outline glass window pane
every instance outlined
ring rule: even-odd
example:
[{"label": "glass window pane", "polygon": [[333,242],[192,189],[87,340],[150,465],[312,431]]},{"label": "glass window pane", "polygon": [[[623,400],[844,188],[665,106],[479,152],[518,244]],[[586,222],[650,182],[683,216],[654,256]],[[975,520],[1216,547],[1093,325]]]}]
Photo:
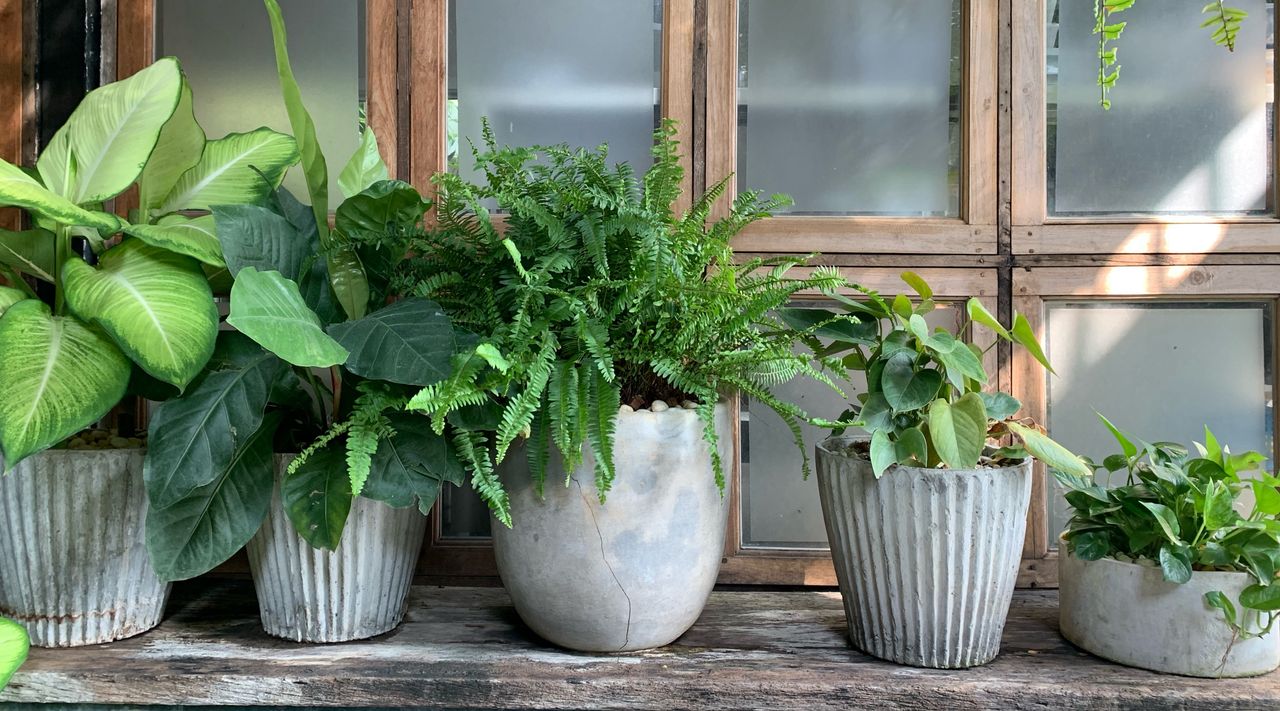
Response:
[{"label": "glass window pane", "polygon": [[[178,56],[194,93],[196,116],[210,139],[234,132],[246,132],[264,126],[292,134],[279,86],[270,27],[262,0],[157,0],[156,56]],[[279,0],[288,26],[291,61],[329,166],[331,206],[336,206],[342,197],[336,185],[336,176],[358,146],[365,98],[365,12],[363,0]],[[301,167],[295,166],[285,180],[285,187],[305,201],[306,186]]]},{"label": "glass window pane", "polygon": [[450,132],[450,148],[460,153],[457,167],[465,178],[477,180],[467,141],[481,142],[481,118],[488,117],[500,145],[567,144],[592,147],[608,143],[613,160],[629,162],[640,173],[651,164],[652,133],[660,117],[659,103],[662,0],[607,2],[596,0],[466,0],[450,3],[450,118],[458,123]]},{"label": "glass window pane", "polygon": [[491,517],[486,504],[468,483],[461,487],[447,486],[443,487],[440,500],[441,526],[442,539],[468,539],[489,538],[491,534]]},{"label": "glass window pane", "polygon": [[[804,481],[801,476],[801,458],[789,429],[773,410],[761,404],[744,402],[742,412],[742,490],[741,497],[743,546],[756,548],[827,549],[828,545],[815,475]],[[847,396],[848,401],[823,385],[806,378],[798,378],[773,390],[785,401],[795,403],[811,415],[836,420],[860,392],[865,392],[865,379],[859,373],[854,381],[836,381]],[[954,330],[958,322],[954,308],[942,307],[926,315],[930,328],[943,327]],[[812,459],[815,445],[830,435],[830,431],[803,424],[806,450]],[[861,430],[854,429],[849,434],[860,434]]]},{"label": "glass window pane", "polygon": [[[1094,412],[1103,413],[1120,429],[1148,441],[1203,442],[1203,427],[1208,424],[1220,441],[1237,451],[1256,450],[1272,457],[1272,307],[1266,302],[1094,302],[1055,302],[1048,306],[1046,332],[1048,355],[1058,374],[1048,378],[1048,407],[1050,435],[1069,448],[1098,462],[1119,449]],[[1055,535],[1065,528],[1070,515],[1060,490],[1051,505],[1050,529]],[[1108,483],[1105,471],[1100,474],[1099,483]]]},{"label": "glass window pane", "polygon": [[1098,38],[1094,33],[1093,0],[1052,0],[1048,1],[1048,210],[1057,216],[1140,213],[1169,215],[1207,213],[1230,214],[1265,213],[1269,209],[1272,16],[1271,0],[1237,0],[1230,3],[1250,13],[1239,32],[1234,53],[1215,45],[1201,23],[1202,0],[1167,0],[1137,3],[1113,20],[1129,23],[1115,43],[1122,72],[1111,95],[1112,107],[1108,112],[1100,106]]},{"label": "glass window pane", "polygon": [[793,214],[844,215],[955,216],[959,214],[960,88],[962,37],[961,0],[807,0],[741,0],[739,13],[738,178],[739,188],[786,193],[794,198]]}]

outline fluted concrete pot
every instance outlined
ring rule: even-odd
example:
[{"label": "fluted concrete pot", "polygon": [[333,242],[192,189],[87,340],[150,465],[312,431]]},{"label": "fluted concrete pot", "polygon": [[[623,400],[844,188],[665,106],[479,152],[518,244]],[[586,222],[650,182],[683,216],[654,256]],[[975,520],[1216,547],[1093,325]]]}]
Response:
[{"label": "fluted concrete pot", "polygon": [[967,470],[929,469],[893,466],[877,481],[870,461],[853,453],[854,437],[831,438],[817,446],[817,471],[823,511],[852,644],[867,654],[905,665],[934,668],[967,668],[987,663],[998,654],[1022,551],[1032,481],[1030,460],[1014,467]]},{"label": "fluted concrete pot", "polygon": [[[284,509],[278,484],[267,517],[258,533],[248,543],[247,550],[264,630],[273,636],[304,643],[333,643],[364,639],[389,632],[403,622],[408,594],[425,531],[426,519],[415,507],[397,508],[359,496],[355,500],[339,546],[333,551],[314,549],[297,534]],[[278,454],[277,467],[281,473],[293,457]]]},{"label": "fluted concrete pot", "polygon": [[27,627],[33,645],[44,647],[71,647],[106,643],[144,633],[160,623],[170,587],[158,578],[146,553],[144,529],[148,505],[143,478],[144,449],[87,451],[49,450],[21,461],[9,475],[0,477],[0,616],[12,618]]},{"label": "fluted concrete pot", "polygon": [[[622,412],[618,418],[615,451],[616,480],[603,505],[597,496],[590,453],[568,479],[554,456],[541,499],[531,484],[522,451],[510,454],[501,477],[510,495],[513,530],[494,521],[494,546],[498,570],[520,616],[533,631],[550,642],[574,650],[597,652],[631,651],[667,645],[682,635],[697,620],[714,586],[722,559],[728,511],[728,490],[722,498],[714,479],[709,448],[703,439],[703,426],[694,411],[675,408],[660,412]],[[732,462],[731,427],[728,408],[723,403],[715,409],[722,461]]]},{"label": "fluted concrete pot", "polygon": [[1266,625],[1257,612],[1243,609],[1238,602],[1240,593],[1255,581],[1250,575],[1240,572],[1196,571],[1185,585],[1166,582],[1160,568],[1110,559],[1082,561],[1062,549],[1059,559],[1061,632],[1068,641],[1097,656],[1126,665],[1166,673],[1200,677],[1244,677],[1266,674],[1280,667],[1280,628],[1259,638],[1235,639],[1221,612],[1206,605],[1204,594],[1220,590],[1232,601],[1248,629],[1257,630]]}]

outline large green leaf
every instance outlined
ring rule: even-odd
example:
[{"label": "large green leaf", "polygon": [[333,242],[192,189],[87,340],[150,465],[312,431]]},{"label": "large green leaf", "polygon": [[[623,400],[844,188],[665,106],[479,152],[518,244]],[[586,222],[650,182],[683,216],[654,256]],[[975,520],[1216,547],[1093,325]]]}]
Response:
[{"label": "large green leaf", "polygon": [[212,206],[259,202],[280,184],[288,167],[298,161],[297,145],[293,137],[265,128],[246,133],[234,133],[207,143],[198,162],[182,175],[155,211],[162,214],[183,210],[209,210]]},{"label": "large green leaf", "polygon": [[1085,478],[1092,478],[1094,471],[1082,459],[1040,431],[1014,422],[1007,422],[1007,426],[1016,437],[1021,440],[1026,450],[1036,459],[1044,463],[1047,467]]},{"label": "large green leaf", "polygon": [[76,204],[100,203],[121,193],[136,181],[152,154],[162,129],[172,116],[179,103],[183,82],[177,60],[171,57],[161,59],[130,77],[99,88],[89,93],[72,114],[67,124],[68,135],[75,162],[75,188],[68,198]]},{"label": "large green leaf", "polygon": [[363,191],[375,183],[389,179],[389,169],[380,154],[376,136],[371,126],[366,126],[363,132],[361,143],[349,161],[339,174],[338,181],[339,188],[345,198],[349,198]]},{"label": "large green leaf", "polygon": [[127,354],[153,376],[183,389],[201,371],[213,350],[218,328],[218,312],[206,279],[196,260],[132,239],[127,239],[103,255],[96,269],[77,259],[71,259],[64,265],[63,280],[68,305],[81,317],[101,324]]},{"label": "large green leaf", "polygon": [[28,299],[11,306],[0,319],[0,397],[0,445],[3,449],[5,468],[10,469],[25,457],[59,442],[104,416],[123,397],[130,373],[129,361],[105,334],[71,317],[54,317],[44,302]]},{"label": "large green leaf", "polygon": [[119,230],[121,223],[117,217],[108,213],[86,210],[46,188],[18,167],[0,159],[0,205],[21,207],[59,224],[85,226],[105,232],[114,232]]},{"label": "large green leaf", "polygon": [[374,184],[353,197],[347,199],[339,206],[335,216],[335,228],[345,236],[377,235],[387,232],[389,225],[403,229],[413,225],[420,220],[429,204],[412,185],[399,180],[385,180]]},{"label": "large green leaf", "polygon": [[29,649],[29,638],[25,628],[21,625],[8,619],[0,618],[0,690],[3,690],[19,667],[25,662]]},{"label": "large green leaf", "polygon": [[310,243],[286,218],[267,208],[255,205],[226,205],[213,208],[216,231],[226,263],[233,277],[246,267],[252,267],[262,272],[278,271],[287,279],[298,281],[302,266],[308,255],[314,255],[318,245]]},{"label": "large green leaf", "polygon": [[64,124],[42,150],[36,164],[36,172],[43,185],[54,193],[69,200],[75,191],[76,170],[75,159],[71,149],[70,134],[70,124]]},{"label": "large green leaf", "polygon": [[145,211],[158,208],[182,175],[198,163],[205,149],[206,135],[195,118],[190,85],[184,81],[179,103],[173,114],[161,131],[154,151],[139,179],[141,208]]},{"label": "large green leaf", "polygon": [[989,312],[979,299],[975,298],[971,298],[967,303],[966,307],[969,318],[975,322],[984,326],[1006,339],[1011,339],[1011,334],[1001,325],[996,317]]},{"label": "large green leaf", "polygon": [[190,218],[183,215],[169,215],[162,218],[154,225],[130,225],[125,228],[125,232],[151,245],[194,258],[203,263],[215,267],[225,267],[226,265],[215,229],[215,221],[212,215]]},{"label": "large green leaf", "polygon": [[215,480],[232,462],[234,454],[259,427],[273,386],[284,367],[278,358],[250,343],[240,334],[223,331],[211,362],[221,368],[202,377],[182,397],[165,402],[152,413],[148,437],[148,450],[144,464],[144,476],[152,506],[164,508],[172,505],[196,489]]},{"label": "large green leaf", "polygon": [[345,363],[346,369],[365,378],[409,385],[427,386],[439,382],[450,375],[455,339],[449,318],[436,302],[420,298],[408,298],[357,320],[333,325],[327,330],[350,354]]},{"label": "large green leaf", "polygon": [[343,449],[330,447],[314,454],[294,472],[286,476],[281,486],[281,495],[285,509],[297,533],[314,548],[333,550],[338,547],[348,518],[353,499]]},{"label": "large green leaf", "polygon": [[0,317],[12,306],[27,298],[27,294],[20,290],[4,286],[0,286]]},{"label": "large green leaf", "polygon": [[939,399],[930,404],[928,424],[934,451],[947,466],[956,469],[971,469],[976,466],[983,452],[987,431],[987,418],[984,404],[978,393],[968,393],[953,403]]},{"label": "large green leaf", "polygon": [[228,559],[244,546],[259,529],[271,505],[275,479],[272,441],[280,415],[274,412],[234,453],[227,465],[217,472],[213,481],[192,491],[171,505],[163,508],[154,506],[148,512],[146,527],[146,542],[153,566],[162,580],[184,580],[203,574]]},{"label": "large green leaf", "polygon": [[919,409],[934,400],[943,383],[943,377],[938,371],[930,369],[916,371],[914,365],[914,358],[909,354],[904,352],[891,357],[886,364],[881,379],[881,386],[884,396],[895,413]]},{"label": "large green leaf", "polygon": [[431,510],[445,481],[460,486],[465,482],[466,472],[446,436],[434,434],[426,418],[405,413],[395,413],[387,416],[396,433],[393,437],[381,440],[372,460],[370,473],[361,495],[397,507],[412,506],[416,497],[419,510],[425,515]]},{"label": "large green leaf", "polygon": [[54,273],[55,249],[55,235],[50,231],[38,228],[20,232],[0,230],[0,264],[13,268],[19,272],[51,283],[55,281]]},{"label": "large green leaf", "polygon": [[300,367],[327,367],[342,364],[348,356],[348,351],[322,330],[320,319],[305,303],[296,284],[275,271],[260,272],[252,267],[245,267],[238,274],[231,292],[231,309],[227,322],[287,362]]},{"label": "large green leaf", "polygon": [[1011,334],[1012,340],[1023,346],[1043,367],[1051,373],[1056,373],[1050,364],[1035,334],[1028,321],[1020,314],[1015,314],[1013,326]]}]

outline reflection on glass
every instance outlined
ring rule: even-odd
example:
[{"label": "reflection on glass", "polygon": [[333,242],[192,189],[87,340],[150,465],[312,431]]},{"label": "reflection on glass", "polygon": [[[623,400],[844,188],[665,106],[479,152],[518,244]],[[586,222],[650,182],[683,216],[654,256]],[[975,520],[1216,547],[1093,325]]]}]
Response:
[{"label": "reflection on glass", "polygon": [[466,539],[489,538],[491,534],[491,520],[488,507],[468,483],[461,487],[447,486],[442,489],[440,503],[442,538],[449,539]]},{"label": "reflection on glass", "polygon": [[597,0],[466,0],[450,3],[449,97],[456,120],[450,147],[459,151],[457,169],[467,179],[476,180],[468,141],[481,144],[481,119],[488,117],[500,145],[567,144],[591,148],[608,143],[612,160],[629,162],[640,173],[651,164],[652,133],[660,116],[658,89],[660,85],[662,0],[633,0],[629,2],[601,2]]},{"label": "reflection on glass", "polygon": [[[1272,456],[1272,346],[1273,308],[1266,302],[1061,302],[1047,308],[1046,348],[1058,376],[1048,376],[1049,428],[1052,437],[1075,452],[1099,462],[1119,449],[1095,413],[1102,413],[1122,430],[1148,441],[1202,442],[1205,424],[1234,451],[1256,450]],[[1070,516],[1060,490],[1052,499],[1050,526],[1054,534],[1064,529]],[[1098,483],[1110,484],[1104,469]]]},{"label": "reflection on glass", "polygon": [[961,0],[915,0],[891,2],[880,0],[741,0],[739,13],[738,178],[739,188],[786,193],[795,199],[792,214],[951,216],[958,215],[960,139],[959,120],[962,37]]},{"label": "reflection on glass", "polygon": [[[178,56],[194,93],[197,118],[211,139],[233,132],[245,132],[264,126],[292,135],[280,90],[269,22],[261,0],[156,0],[156,56]],[[288,26],[291,63],[316,126],[319,140],[330,167],[330,205],[336,205],[342,198],[335,177],[358,146],[365,103],[365,4],[363,0],[279,0]],[[284,186],[304,200],[307,192],[301,167],[293,167]]]},{"label": "reflection on glass", "polygon": [[[741,437],[742,451],[742,539],[745,547],[803,549],[827,549],[828,545],[815,475],[804,481],[801,476],[801,456],[785,423],[769,407],[744,401],[742,409]],[[807,378],[798,378],[773,390],[782,400],[797,404],[810,415],[834,420],[839,417],[865,388],[865,379],[859,373],[852,381],[838,380],[837,384],[847,395],[848,401],[823,385]],[[957,325],[955,309],[943,307],[928,314],[925,319],[931,328],[943,327],[954,330]],[[816,444],[830,435],[830,431],[803,424],[806,451],[812,459]],[[849,431],[850,435],[863,434],[856,428]]]},{"label": "reflection on glass", "polygon": [[1270,0],[1233,0],[1232,5],[1248,11],[1232,53],[1214,44],[1201,24],[1202,0],[1167,0],[1137,3],[1122,15],[1128,26],[1116,42],[1122,72],[1112,95],[1113,108],[1106,112],[1099,106],[1098,69],[1098,37],[1093,34],[1093,0],[1049,0],[1048,4],[1048,210],[1056,215],[1244,213],[1267,212],[1269,204],[1272,87],[1270,81],[1273,6]]}]

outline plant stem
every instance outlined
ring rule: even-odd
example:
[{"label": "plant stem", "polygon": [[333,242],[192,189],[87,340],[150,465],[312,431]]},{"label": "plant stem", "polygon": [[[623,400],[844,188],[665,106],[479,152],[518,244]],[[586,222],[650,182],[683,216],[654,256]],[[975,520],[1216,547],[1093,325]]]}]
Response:
[{"label": "plant stem", "polygon": [[70,257],[71,249],[71,239],[69,227],[60,225],[55,228],[55,249],[53,269],[53,275],[56,281],[53,285],[55,297],[54,314],[61,317],[65,311],[65,296],[61,278],[63,264]]}]

